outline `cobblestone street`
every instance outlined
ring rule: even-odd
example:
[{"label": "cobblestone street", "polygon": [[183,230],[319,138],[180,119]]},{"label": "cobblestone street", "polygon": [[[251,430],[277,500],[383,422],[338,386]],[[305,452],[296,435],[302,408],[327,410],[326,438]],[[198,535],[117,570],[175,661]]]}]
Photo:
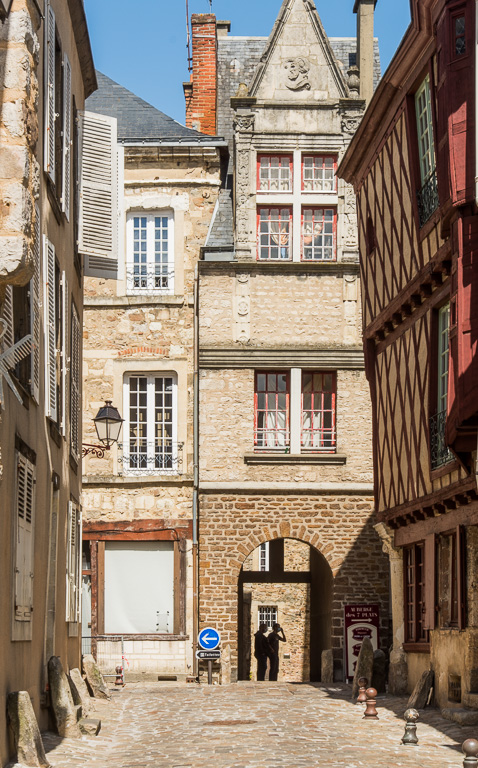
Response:
[{"label": "cobblestone street", "polygon": [[153,684],[128,684],[124,689],[113,691],[111,702],[97,702],[95,716],[102,719],[102,730],[97,738],[85,738],[81,741],[61,740],[52,734],[43,734],[48,758],[54,768],[77,768],[92,765],[102,768],[253,768],[280,766],[284,768],[313,768],[320,765],[329,768],[443,768],[450,766],[462,767],[461,742],[474,735],[473,729],[459,727],[441,718],[437,709],[421,713],[418,730],[419,747],[404,747],[399,744],[404,731],[403,713],[407,700],[387,696],[378,698],[379,721],[362,721],[362,706],[350,704],[350,688],[338,686],[326,690],[312,685],[242,683],[222,687],[188,684],[157,683]]}]

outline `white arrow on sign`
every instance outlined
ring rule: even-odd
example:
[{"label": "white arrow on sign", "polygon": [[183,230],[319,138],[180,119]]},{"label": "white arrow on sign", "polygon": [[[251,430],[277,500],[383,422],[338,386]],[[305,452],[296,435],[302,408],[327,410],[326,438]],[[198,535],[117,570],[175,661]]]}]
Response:
[{"label": "white arrow on sign", "polygon": [[212,650],[218,647],[220,643],[220,635],[218,631],[210,627],[207,627],[200,632],[198,639],[199,645],[207,650]]}]

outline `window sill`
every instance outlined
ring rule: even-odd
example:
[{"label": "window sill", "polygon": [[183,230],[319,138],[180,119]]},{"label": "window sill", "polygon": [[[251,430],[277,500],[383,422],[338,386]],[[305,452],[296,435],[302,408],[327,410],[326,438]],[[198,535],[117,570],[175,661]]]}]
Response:
[{"label": "window sill", "polygon": [[113,634],[105,634],[92,636],[92,640],[108,641],[121,638],[124,640],[133,641],[153,641],[157,640],[162,641],[185,641],[189,640],[189,635],[185,634],[163,633],[137,634],[126,634],[117,633]]},{"label": "window sill", "polygon": [[83,475],[82,482],[83,486],[92,485],[96,485],[100,486],[107,485],[114,485],[121,486],[134,485],[145,486],[156,485],[167,486],[186,485],[188,486],[193,484],[193,479],[192,475],[182,474],[184,475],[149,475],[125,476],[114,474],[108,474],[104,475]]},{"label": "window sill", "polygon": [[335,465],[342,465],[346,463],[347,456],[342,454],[308,453],[294,454],[288,453],[257,452],[253,453],[246,453],[244,456],[244,463],[249,464],[312,464]]},{"label": "window sill", "polygon": [[459,469],[460,465],[458,461],[454,457],[453,459],[442,465],[434,469],[430,469],[430,476],[431,480],[434,480],[449,474]]},{"label": "window sill", "polygon": [[403,650],[407,652],[426,653],[430,653],[430,643],[425,643],[409,642],[403,644]]}]

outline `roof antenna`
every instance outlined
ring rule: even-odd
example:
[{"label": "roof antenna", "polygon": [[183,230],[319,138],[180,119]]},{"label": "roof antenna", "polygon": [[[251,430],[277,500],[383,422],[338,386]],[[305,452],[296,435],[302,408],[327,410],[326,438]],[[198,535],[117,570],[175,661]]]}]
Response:
[{"label": "roof antenna", "polygon": [[188,0],[186,0],[186,14],[187,36],[187,52],[188,72],[191,72],[193,68],[192,64],[191,47],[190,27],[189,24],[189,4]]},{"label": "roof antenna", "polygon": [[212,0],[209,0],[210,10],[211,14],[213,9],[212,6]]}]

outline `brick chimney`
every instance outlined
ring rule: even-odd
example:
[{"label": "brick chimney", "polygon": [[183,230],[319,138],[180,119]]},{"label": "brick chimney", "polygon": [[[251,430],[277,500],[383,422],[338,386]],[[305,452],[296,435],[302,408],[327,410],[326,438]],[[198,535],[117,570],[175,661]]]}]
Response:
[{"label": "brick chimney", "polygon": [[357,65],[359,69],[360,81],[360,98],[364,99],[368,104],[372,97],[374,92],[373,82],[374,78],[374,13],[377,0],[355,0],[354,11],[357,15]]},{"label": "brick chimney", "polygon": [[186,103],[186,126],[210,135],[216,135],[217,75],[217,41],[216,18],[214,14],[193,14],[191,18],[192,38],[192,59],[193,69],[190,82],[183,84]]}]

